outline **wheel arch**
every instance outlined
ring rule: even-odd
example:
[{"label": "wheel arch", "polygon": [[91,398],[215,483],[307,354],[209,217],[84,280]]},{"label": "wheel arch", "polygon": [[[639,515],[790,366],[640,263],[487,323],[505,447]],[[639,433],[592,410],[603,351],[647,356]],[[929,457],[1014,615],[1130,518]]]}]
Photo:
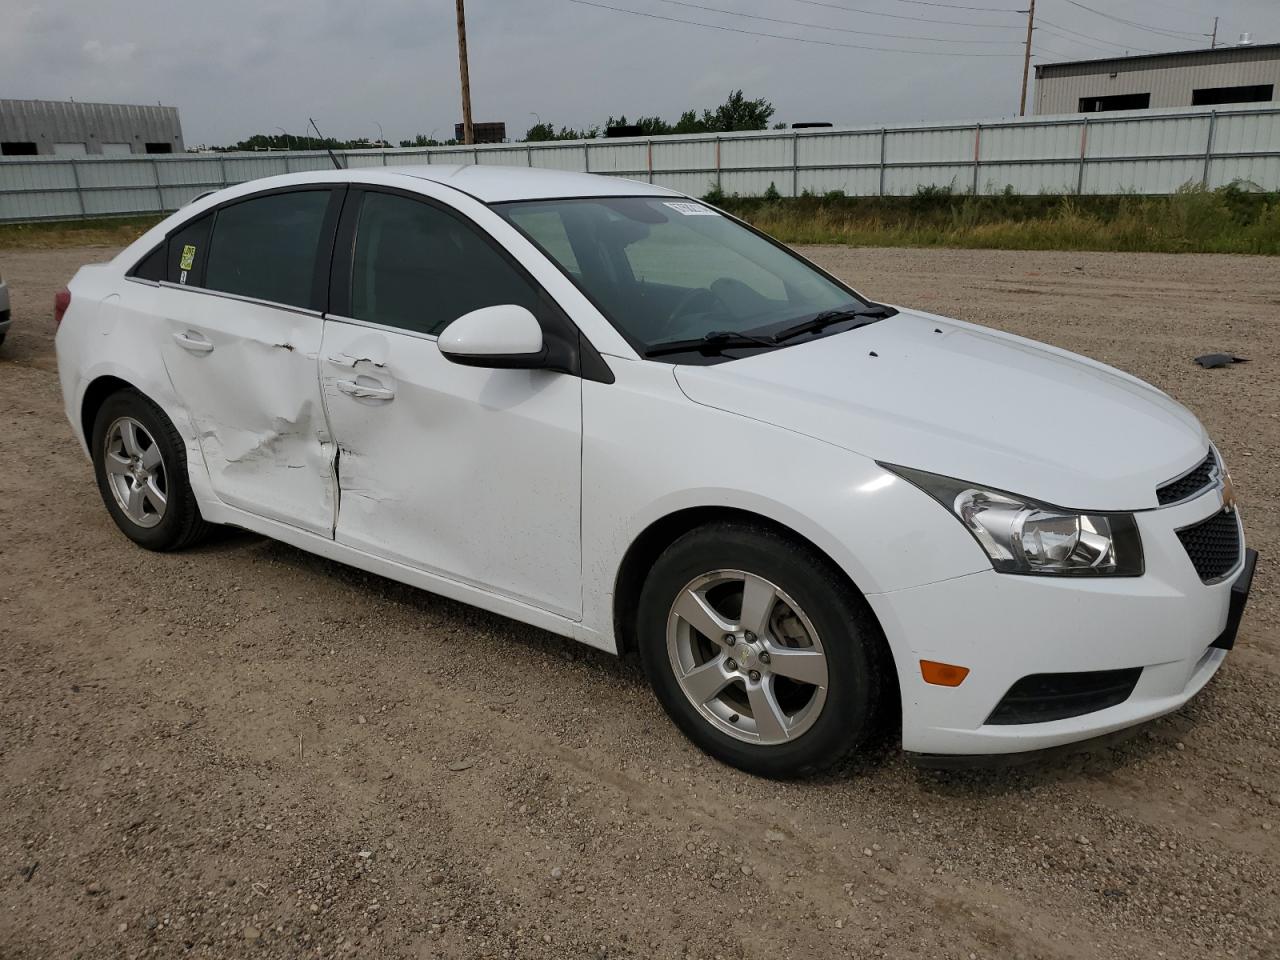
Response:
[{"label": "wheel arch", "polygon": [[101,375],[92,380],[84,391],[80,407],[80,424],[87,448],[91,448],[94,422],[101,407],[111,395],[126,389],[139,389],[133,384],[115,375]]},{"label": "wheel arch", "polygon": [[[624,554],[615,579],[612,610],[614,633],[619,655],[636,651],[635,619],[627,613],[636,609],[645,581],[657,558],[681,536],[699,527],[718,522],[739,522],[767,528],[811,551],[835,571],[859,600],[865,604],[865,594],[845,569],[820,546],[788,525],[765,515],[748,509],[718,505],[684,507],[652,521],[632,542]],[[893,663],[892,651],[885,642],[885,652]],[[878,623],[874,613],[867,604],[868,613]]]}]

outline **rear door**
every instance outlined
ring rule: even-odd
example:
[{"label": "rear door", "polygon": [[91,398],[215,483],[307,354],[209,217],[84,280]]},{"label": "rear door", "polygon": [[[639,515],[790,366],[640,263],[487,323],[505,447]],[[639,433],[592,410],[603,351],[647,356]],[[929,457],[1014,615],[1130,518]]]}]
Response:
[{"label": "rear door", "polygon": [[326,322],[320,370],[330,423],[339,447],[340,501],[336,532],[338,542],[571,617],[580,616],[581,381],[577,375],[547,370],[486,369],[452,364],[437,348],[437,334],[453,319],[479,307],[513,303],[529,308],[542,320],[545,334],[578,333],[534,280],[479,227],[444,205],[402,193],[351,189],[334,268],[333,313]]},{"label": "rear door", "polygon": [[345,188],[307,187],[255,195],[222,207],[180,229],[169,238],[166,279],[156,291],[155,309],[165,329],[162,351],[167,372],[198,433],[200,449],[215,495],[228,505],[331,538],[336,506],[332,443],[324,413],[317,373],[333,236]]}]

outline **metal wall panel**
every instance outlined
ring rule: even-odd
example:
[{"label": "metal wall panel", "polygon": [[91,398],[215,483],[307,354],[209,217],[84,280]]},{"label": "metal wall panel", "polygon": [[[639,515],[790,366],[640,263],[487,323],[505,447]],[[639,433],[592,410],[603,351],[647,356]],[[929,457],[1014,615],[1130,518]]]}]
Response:
[{"label": "metal wall panel", "polygon": [[1203,171],[1203,159],[1167,160],[1148,160],[1113,161],[1086,166],[1083,192],[1087,194],[1113,195],[1129,192],[1145,194],[1171,194],[1188,184],[1199,184]]},{"label": "metal wall panel", "polygon": [[687,139],[666,137],[653,142],[653,166],[655,171],[672,170],[701,170],[713,173],[716,166],[716,140],[700,137]]},{"label": "metal wall panel", "polygon": [[833,135],[829,134],[801,136],[796,143],[799,166],[843,166],[853,164],[879,164],[881,156],[881,133],[877,131]]},{"label": "metal wall panel", "polygon": [[837,168],[809,169],[801,168],[798,174],[798,186],[802,194],[807,191],[812,194],[821,195],[838,191],[850,196],[873,196],[879,193],[879,170],[871,168]]},{"label": "metal wall panel", "polygon": [[627,139],[590,145],[590,168],[593,173],[609,174],[643,172],[647,170],[648,162],[648,141],[638,141]]},{"label": "metal wall panel", "polygon": [[[908,195],[928,185],[990,194],[1011,187],[1016,193],[1169,194],[1189,183],[1214,187],[1239,180],[1263,190],[1280,190],[1280,107],[1130,112],[981,124],[835,130],[586,141],[345,152],[349,167],[415,164],[494,164],[592,172],[649,181],[700,197],[718,185],[726,194],[761,195],[773,184],[780,194],[843,192],[851,196]],[[331,160],[325,151],[149,157],[17,158],[0,160],[0,221],[167,210],[205,189],[288,172],[329,169]]]},{"label": "metal wall panel", "polygon": [[1108,118],[1090,123],[1086,152],[1089,158],[1160,156],[1203,154],[1206,148],[1210,119],[1207,115],[1155,118],[1142,114],[1120,121]]},{"label": "metal wall panel", "polygon": [[953,129],[912,129],[889,132],[886,137],[885,150],[885,159],[888,163],[911,162],[937,162],[954,161],[971,162],[974,156],[975,131],[973,127]]},{"label": "metal wall panel", "polygon": [[1080,167],[1079,158],[1069,160],[1028,163],[982,163],[978,170],[978,193],[987,194],[1000,193],[1011,187],[1015,194],[1027,195],[1040,193],[1071,194],[1076,192]]},{"label": "metal wall panel", "polygon": [[1024,123],[982,127],[980,135],[980,158],[983,163],[1011,160],[1020,161],[1078,158],[1084,124],[1080,123],[1034,124]]},{"label": "metal wall panel", "polygon": [[720,144],[721,167],[726,170],[738,168],[756,168],[765,167],[777,169],[793,167],[795,157],[793,136],[784,138],[775,136],[748,139],[740,138],[724,138]]},{"label": "metal wall panel", "polygon": [[958,192],[965,192],[972,182],[972,163],[964,165],[935,165],[916,167],[888,167],[885,172],[885,195],[905,196],[913,194],[922,187],[931,187],[950,188]]},{"label": "metal wall panel", "polygon": [[86,216],[107,216],[137,213],[158,213],[162,211],[160,192],[155,188],[148,189],[136,188],[111,188],[107,189],[88,189],[81,192],[84,202],[84,212]]},{"label": "metal wall panel", "polygon": [[222,183],[222,173],[220,160],[214,159],[193,159],[157,161],[154,168],[161,185],[173,185]]},{"label": "metal wall panel", "polygon": [[1235,183],[1249,189],[1259,190],[1268,189],[1265,185],[1272,185],[1269,189],[1275,190],[1275,184],[1280,183],[1280,154],[1269,156],[1245,156],[1211,160],[1206,186],[1213,189]]},{"label": "metal wall panel", "polygon": [[[792,196],[793,171],[789,168],[780,169],[751,171],[735,170],[723,170],[721,176],[721,188],[725,194],[751,197],[764,195],[772,185],[783,196]],[[710,189],[710,180],[707,186],[700,192],[704,193]]]},{"label": "metal wall panel", "polygon": [[1215,153],[1261,152],[1280,153],[1280,110],[1274,113],[1255,116],[1232,114],[1221,114],[1216,117],[1213,148]]},{"label": "metal wall panel", "polygon": [[580,143],[567,145],[558,142],[556,146],[535,146],[532,152],[532,166],[537,168],[552,169],[581,172],[586,164],[584,144]]}]

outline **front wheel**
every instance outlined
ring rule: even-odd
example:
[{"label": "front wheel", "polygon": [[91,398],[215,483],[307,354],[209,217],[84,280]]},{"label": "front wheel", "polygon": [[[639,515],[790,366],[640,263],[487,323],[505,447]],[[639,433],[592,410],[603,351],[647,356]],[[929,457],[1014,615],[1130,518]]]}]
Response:
[{"label": "front wheel", "polygon": [[880,629],[862,600],[829,561],[810,548],[764,527],[722,522],[694,530],[673,543],[657,561],[642,590],[638,627],[640,652],[646,673],[666,712],[695,744],[720,760],[755,774],[773,777],[804,776],[839,764],[858,749],[875,727],[883,691],[886,658]]}]

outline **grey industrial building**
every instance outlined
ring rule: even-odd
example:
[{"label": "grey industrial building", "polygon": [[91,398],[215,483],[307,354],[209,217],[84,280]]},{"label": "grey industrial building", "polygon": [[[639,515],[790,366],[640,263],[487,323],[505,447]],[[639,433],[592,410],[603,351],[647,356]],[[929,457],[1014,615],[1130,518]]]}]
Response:
[{"label": "grey industrial building", "polygon": [[1280,43],[1246,44],[1188,51],[1081,61],[1039,64],[1035,68],[1034,113],[1043,115],[1232,104],[1263,103],[1280,98]]},{"label": "grey industrial building", "polygon": [[33,100],[0,99],[0,156],[57,155],[75,156],[180,153],[185,151],[177,107]]}]

